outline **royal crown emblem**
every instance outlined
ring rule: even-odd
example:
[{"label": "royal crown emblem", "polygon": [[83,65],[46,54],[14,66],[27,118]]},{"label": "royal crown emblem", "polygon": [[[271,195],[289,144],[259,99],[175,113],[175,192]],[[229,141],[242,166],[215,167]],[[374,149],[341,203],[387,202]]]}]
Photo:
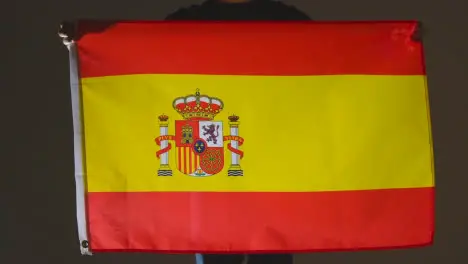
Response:
[{"label": "royal crown emblem", "polygon": [[213,120],[217,114],[219,114],[223,109],[223,103],[220,99],[203,95],[202,96],[197,88],[195,95],[188,95],[190,96],[176,98],[173,102],[173,108],[182,116],[184,120]]},{"label": "royal crown emblem", "polygon": [[[215,120],[216,116],[223,110],[224,106],[223,101],[217,98],[205,95],[201,95],[198,88],[195,94],[176,98],[173,102],[173,108],[182,118],[182,120],[175,120],[175,135],[168,135],[169,120],[169,116],[164,114],[159,116],[159,120],[160,136],[155,139],[156,143],[161,149],[157,151],[156,155],[160,162],[160,167],[158,171],[158,176],[173,176],[173,171],[170,164],[170,154],[175,153],[175,164],[178,171],[186,175],[197,177],[211,176],[221,173],[225,167],[224,146],[227,141],[227,148],[231,153],[231,163],[227,171],[227,176],[243,176],[243,171],[240,165],[240,161],[243,157],[243,153],[240,149],[244,140],[239,135],[239,117],[235,115],[228,116],[228,121],[230,135],[224,136],[224,130],[223,121],[219,121]],[[173,150],[171,140],[175,145],[175,150]]]}]

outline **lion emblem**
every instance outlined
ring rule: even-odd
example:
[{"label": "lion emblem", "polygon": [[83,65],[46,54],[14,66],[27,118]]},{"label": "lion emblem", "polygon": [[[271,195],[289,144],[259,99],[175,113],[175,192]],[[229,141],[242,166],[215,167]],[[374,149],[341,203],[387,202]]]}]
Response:
[{"label": "lion emblem", "polygon": [[204,125],[202,128],[204,130],[203,135],[204,136],[208,136],[206,139],[207,142],[213,142],[213,144],[217,144],[217,139],[219,135],[219,125],[215,126],[214,124],[211,124],[207,126]]}]

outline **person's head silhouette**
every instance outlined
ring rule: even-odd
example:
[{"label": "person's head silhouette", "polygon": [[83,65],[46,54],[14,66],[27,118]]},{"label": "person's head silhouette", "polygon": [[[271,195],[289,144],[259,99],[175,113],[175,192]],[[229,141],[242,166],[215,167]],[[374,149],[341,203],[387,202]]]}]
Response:
[{"label": "person's head silhouette", "polygon": [[262,20],[289,21],[294,20],[310,20],[310,18],[303,12],[294,7],[278,1],[268,0],[207,0],[199,5],[194,5],[182,8],[171,14],[165,19],[170,20],[245,20],[253,20],[251,21]]}]

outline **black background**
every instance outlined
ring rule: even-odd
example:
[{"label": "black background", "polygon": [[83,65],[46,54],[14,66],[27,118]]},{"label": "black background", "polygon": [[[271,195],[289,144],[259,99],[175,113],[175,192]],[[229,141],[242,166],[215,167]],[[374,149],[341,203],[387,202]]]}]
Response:
[{"label": "black background", "polygon": [[[1,175],[3,193],[1,219],[8,221],[1,239],[2,263],[111,263],[115,264],[194,263],[193,255],[123,254],[101,254],[90,257],[80,255],[76,227],[73,145],[73,134],[69,85],[68,53],[56,34],[61,20],[82,18],[103,19],[161,19],[178,7],[199,2],[194,0],[133,0],[129,1],[107,0],[33,0],[12,2],[12,5],[2,4],[2,67],[2,85],[1,89],[2,107],[1,130],[3,135],[1,143],[3,169]],[[295,256],[296,263],[428,263],[468,263],[468,189],[468,90],[468,2],[464,0],[429,1],[425,0],[318,0],[290,0],[285,2],[296,6],[306,12],[315,20],[386,20],[417,19],[423,22],[425,51],[432,115],[436,176],[436,228],[435,245],[425,248],[401,250],[330,253],[300,254]],[[14,83],[8,85],[4,83],[5,79]]]}]

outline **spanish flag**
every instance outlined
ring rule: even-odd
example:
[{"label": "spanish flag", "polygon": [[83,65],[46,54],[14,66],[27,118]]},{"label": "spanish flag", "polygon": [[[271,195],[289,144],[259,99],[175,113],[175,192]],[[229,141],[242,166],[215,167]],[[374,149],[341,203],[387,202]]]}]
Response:
[{"label": "spanish flag", "polygon": [[83,21],[78,23],[79,38],[70,44],[72,91],[75,126],[75,144],[79,231],[82,248],[85,252],[125,251],[187,253],[301,252],[397,248],[432,244],[434,232],[434,173],[428,95],[421,42],[412,40],[416,22],[180,22],[120,21],[94,31],[97,22]]}]

